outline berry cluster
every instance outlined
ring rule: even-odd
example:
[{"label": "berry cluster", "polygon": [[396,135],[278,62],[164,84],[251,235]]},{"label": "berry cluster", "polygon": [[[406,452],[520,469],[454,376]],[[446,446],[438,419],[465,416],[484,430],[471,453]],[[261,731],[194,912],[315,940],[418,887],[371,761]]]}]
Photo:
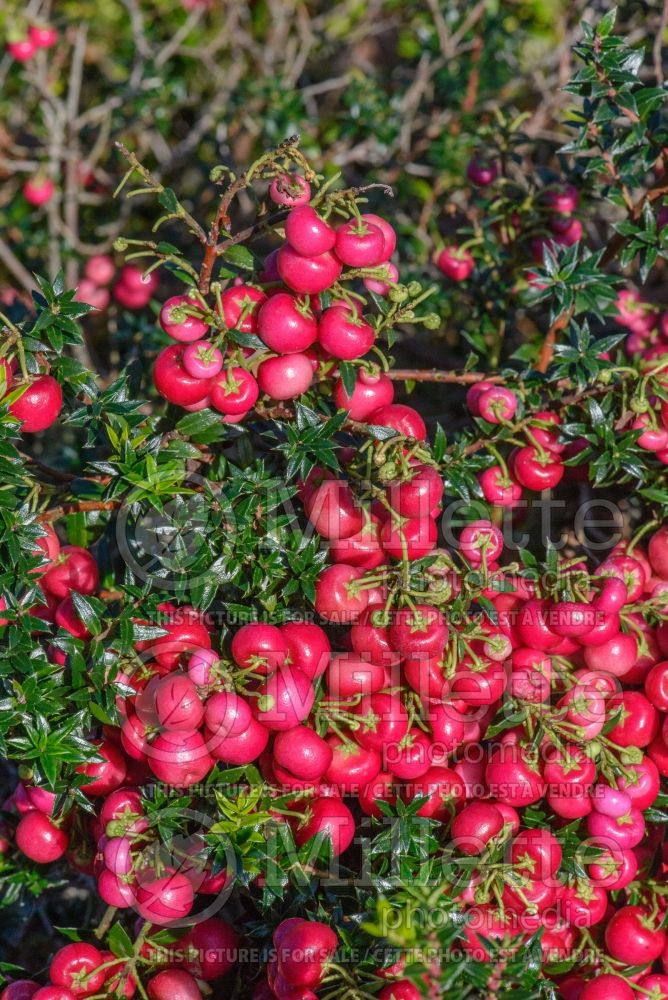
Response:
[{"label": "berry cluster", "polygon": [[[522,220],[515,211],[508,221],[507,230],[497,228],[502,243],[514,243],[524,240],[535,262],[542,265],[546,253],[554,256],[555,249],[572,246],[580,241],[583,235],[583,224],[575,215],[578,202],[578,191],[571,183],[555,183],[537,191],[533,213]],[[451,244],[436,250],[434,254],[434,262],[439,271],[452,282],[463,282],[470,278],[477,264],[471,249],[480,241],[475,235],[470,241],[460,244]],[[475,188],[486,188],[500,178],[500,165],[494,160],[487,160],[475,155],[467,167],[467,178]],[[526,276],[530,287],[539,290],[544,287],[533,272],[529,271]]]},{"label": "berry cluster", "polygon": [[[113,280],[116,270],[113,260],[108,255],[98,254],[90,257],[85,263],[83,275],[78,287],[76,296],[77,300],[88,304],[99,310],[103,310],[108,307],[110,300],[109,286]],[[124,277],[126,268],[121,271],[119,282],[126,289],[131,288],[131,281]]]},{"label": "berry cluster", "polygon": [[219,295],[213,309],[197,291],[170,298],[162,307],[159,321],[166,334],[178,343],[162,350],[154,368],[154,382],[162,397],[189,410],[216,409],[226,422],[239,422],[255,405],[261,393],[276,401],[295,399],[308,391],[320,372],[332,372],[338,362],[358,361],[373,349],[377,331],[364,314],[365,298],[345,285],[359,277],[367,290],[386,296],[399,279],[396,267],[389,262],[396,245],[396,235],[390,223],[376,215],[358,213],[338,224],[332,224],[333,207],[324,207],[322,215],[310,204],[311,186],[303,176],[282,174],[272,180],[268,193],[275,204],[289,208],[284,225],[285,242],[267,257],[257,285],[238,280]]},{"label": "berry cluster", "polygon": [[34,22],[29,24],[26,31],[17,31],[6,44],[7,52],[18,62],[24,63],[30,61],[39,50],[51,48],[58,41],[58,35],[56,29],[46,23]]}]

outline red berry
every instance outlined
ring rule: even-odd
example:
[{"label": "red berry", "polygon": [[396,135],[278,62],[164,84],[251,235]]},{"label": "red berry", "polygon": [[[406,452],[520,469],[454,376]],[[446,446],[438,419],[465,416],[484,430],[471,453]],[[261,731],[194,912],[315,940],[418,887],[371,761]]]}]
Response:
[{"label": "red berry", "polygon": [[380,229],[383,235],[384,243],[384,260],[389,260],[395,250],[397,242],[397,235],[392,225],[383,218],[373,213],[364,213],[361,217],[364,222],[375,226]]},{"label": "red berry", "polygon": [[442,500],[444,486],[442,478],[438,470],[431,466],[417,465],[411,471],[411,478],[404,482],[390,484],[387,493],[387,499],[395,511],[405,517],[412,518],[427,518]]},{"label": "red berry", "polygon": [[181,731],[175,732],[165,731],[156,738],[147,751],[148,761],[152,772],[158,779],[170,785],[187,787],[203,780],[212,768],[214,763],[202,736],[198,731]]},{"label": "red berry", "polygon": [[227,328],[239,330],[243,332],[255,333],[257,329],[257,317],[259,309],[266,300],[266,295],[262,290],[251,285],[241,284],[229,288],[221,295],[222,315]]},{"label": "red berry", "polygon": [[499,166],[497,162],[481,156],[474,156],[469,162],[466,173],[469,180],[477,186],[487,186],[492,183],[497,178],[499,171]]},{"label": "red berry", "polygon": [[336,786],[342,795],[350,795],[357,794],[379,773],[381,765],[381,756],[375,749],[361,746],[349,740],[345,741],[337,735],[332,735],[327,738],[327,743],[332,752],[332,758],[325,775],[327,781]]},{"label": "red berry", "polygon": [[295,843],[300,847],[313,837],[323,832],[332,845],[332,853],[335,858],[347,849],[353,841],[355,834],[355,822],[351,812],[342,800],[336,797],[311,799],[307,808],[305,821],[298,826],[294,832]]},{"label": "red berry", "polygon": [[322,482],[310,495],[305,502],[305,511],[312,525],[321,536],[330,539],[339,539],[352,537],[362,530],[364,523],[362,511],[350,487],[342,480],[333,479]]},{"label": "red berry", "polygon": [[9,405],[9,412],[21,422],[21,432],[28,433],[35,433],[49,428],[57,419],[62,409],[62,391],[56,379],[49,375],[42,375],[34,378],[27,385],[19,398]]},{"label": "red berry", "polygon": [[430,767],[428,771],[419,778],[404,786],[402,793],[402,797],[409,802],[416,797],[426,796],[428,800],[419,807],[417,815],[444,821],[450,819],[457,807],[465,798],[465,789],[462,781],[455,771],[445,767]]},{"label": "red berry", "polygon": [[385,553],[381,547],[380,534],[380,523],[377,517],[371,516],[358,533],[343,539],[335,539],[330,544],[329,549],[332,560],[339,563],[343,562],[352,565],[368,570],[377,567],[385,561]]},{"label": "red berry", "polygon": [[305,204],[310,200],[311,192],[309,183],[300,175],[282,174],[272,180],[269,189],[269,196],[276,204],[294,207]]},{"label": "red berry", "polygon": [[503,536],[500,529],[487,520],[482,519],[470,523],[462,531],[460,537],[460,550],[472,566],[488,565],[498,557],[503,549]]},{"label": "red berry", "polygon": [[160,310],[159,321],[164,331],[176,341],[187,343],[193,342],[205,337],[209,330],[209,326],[200,315],[192,315],[190,311],[201,312],[202,307],[199,301],[187,295],[187,294],[174,296],[166,301]]},{"label": "red berry", "polygon": [[502,386],[495,385],[483,391],[478,398],[478,411],[481,417],[493,424],[498,424],[512,419],[517,409],[517,397],[509,390]]},{"label": "red berry", "polygon": [[454,247],[446,247],[439,254],[436,261],[437,266],[445,276],[455,281],[460,282],[465,280],[470,276],[473,271],[475,266],[473,257],[469,250]]},{"label": "red berry", "polygon": [[298,668],[308,677],[313,680],[325,673],[330,661],[331,647],[326,632],[316,624],[304,621],[290,621],[282,625],[280,630],[288,651],[289,662]]},{"label": "red berry", "polygon": [[62,600],[74,592],[89,595],[95,592],[99,584],[99,573],[95,559],[87,550],[77,546],[70,545],[62,547],[57,560],[42,576],[42,585],[50,593]]},{"label": "red berry", "polygon": [[377,995],[379,1000],[420,1000],[422,995],[419,989],[408,979],[403,979],[386,985]]},{"label": "red berry", "polygon": [[102,954],[96,947],[82,942],[77,942],[66,945],[57,952],[51,962],[49,970],[50,978],[53,984],[65,987],[71,990],[75,996],[85,996],[99,992],[105,981],[105,970],[96,971],[103,962]]},{"label": "red berry", "polygon": [[492,753],[486,768],[485,776],[491,794],[502,803],[516,807],[529,805],[539,801],[543,796],[545,789],[544,781],[537,766],[524,748],[515,744],[505,744]]},{"label": "red berry", "polygon": [[235,765],[244,765],[256,760],[266,749],[269,738],[269,730],[252,717],[245,731],[229,735],[222,738],[207,732],[207,744],[213,756],[227,764]]},{"label": "red berry", "polygon": [[495,465],[483,471],[479,478],[480,486],[484,497],[487,502],[496,506],[510,508],[516,506],[522,497],[522,487],[513,480],[501,466]]},{"label": "red berry", "polygon": [[523,830],[513,839],[510,849],[510,859],[513,865],[518,871],[534,880],[545,881],[556,873],[561,863],[562,857],[562,850],[559,842],[551,830],[544,828],[531,828]]},{"label": "red berry", "polygon": [[171,968],[162,971],[153,976],[147,983],[147,993],[150,1000],[202,1000],[202,994],[193,976],[186,970]]},{"label": "red berry", "polygon": [[380,753],[401,743],[408,731],[409,718],[400,696],[381,693],[375,693],[363,697],[353,711],[354,715],[359,716],[362,723],[354,732],[355,741],[363,747]]},{"label": "red berry", "polygon": [[653,568],[657,575],[664,579],[668,579],[668,524],[658,529],[652,536],[648,545],[648,551],[649,559]]},{"label": "red berry", "polygon": [[397,611],[389,629],[389,639],[392,647],[404,656],[419,654],[441,654],[447,643],[449,630],[441,612],[433,606],[424,604],[416,604],[414,608],[405,608]]},{"label": "red berry", "polygon": [[353,310],[347,311],[338,307],[333,307],[325,310],[321,315],[318,326],[318,339],[322,348],[333,357],[343,360],[353,360],[363,356],[372,348],[375,338],[375,333],[372,327]]},{"label": "red berry", "polygon": [[235,661],[240,667],[264,674],[270,673],[282,666],[285,662],[288,650],[286,639],[281,628],[270,624],[253,622],[242,626],[233,636],[231,648],[232,655]]},{"label": "red berry", "polygon": [[8,984],[0,995],[0,1000],[31,1000],[35,993],[40,989],[39,984],[31,980],[21,979],[23,980],[16,980]]},{"label": "red berry", "polygon": [[373,411],[392,403],[394,396],[394,389],[392,381],[384,374],[373,375],[361,369],[356,376],[354,389],[351,396],[348,395],[341,378],[337,379],[333,391],[333,399],[338,408],[348,411],[351,419],[359,421],[365,421]]},{"label": "red berry", "polygon": [[259,396],[259,388],[257,380],[250,372],[241,367],[236,366],[221,373],[210,382],[210,401],[212,406],[220,412],[227,415],[237,415],[247,413],[255,404]]},{"label": "red berry", "polygon": [[331,251],[312,257],[305,257],[297,253],[293,248],[286,244],[280,248],[276,260],[278,271],[283,282],[291,289],[299,294],[315,295],[328,289],[337,281],[341,273],[342,267],[340,260]]},{"label": "red berry", "polygon": [[14,59],[19,62],[28,62],[34,55],[36,50],[36,46],[33,40],[28,38],[7,42],[7,50]]},{"label": "red berry", "polygon": [[193,730],[199,728],[204,716],[204,708],[198,696],[196,686],[187,674],[173,673],[159,681],[155,693],[155,706],[159,722],[163,728],[174,731],[185,730]]},{"label": "red berry", "polygon": [[162,396],[170,402],[179,405],[189,405],[197,403],[208,397],[211,385],[210,380],[197,378],[188,373],[183,363],[183,359],[185,348],[182,344],[175,344],[162,350],[157,357],[154,367],[153,376],[155,387]]},{"label": "red berry", "polygon": [[350,653],[334,653],[327,674],[327,683],[330,696],[335,700],[346,700],[362,694],[369,694],[381,690],[387,683],[387,673],[382,664],[372,662],[358,655]]},{"label": "red berry", "polygon": [[98,254],[90,257],[86,262],[84,269],[85,277],[98,286],[105,286],[111,283],[116,272],[115,266],[111,257],[103,254]]},{"label": "red berry", "polygon": [[453,845],[457,851],[469,856],[474,856],[484,853],[490,840],[495,837],[504,827],[504,818],[500,811],[491,803],[473,802],[462,809],[455,818],[451,826],[451,835],[453,839]]},{"label": "red berry", "polygon": [[666,932],[660,928],[656,919],[640,906],[623,906],[612,915],[605,928],[605,943],[608,951],[612,957],[629,965],[640,965],[651,964],[661,955],[666,943]]},{"label": "red berry", "polygon": [[400,560],[405,557],[409,560],[419,559],[428,554],[436,547],[438,536],[437,524],[432,517],[404,519],[399,523],[390,517],[386,520],[381,530],[380,538],[385,552],[394,559]]},{"label": "red berry", "polygon": [[192,975],[206,982],[214,980],[226,974],[236,963],[239,937],[235,930],[224,920],[218,917],[211,917],[194,925],[179,942],[179,946],[185,949],[192,949],[194,957],[186,959],[185,967]]},{"label": "red berry", "polygon": [[140,915],[146,920],[161,926],[165,926],[183,919],[190,913],[194,900],[194,891],[190,880],[183,873],[173,872],[166,875],[140,883],[136,891],[137,909]]},{"label": "red berry", "polygon": [[200,340],[187,345],[183,353],[183,365],[187,373],[195,378],[204,379],[210,379],[218,375],[222,369],[224,361],[222,352],[208,341]]},{"label": "red berry", "polygon": [[258,697],[253,700],[253,709],[259,722],[268,729],[275,731],[292,729],[308,716],[313,706],[315,695],[309,678],[296,667],[290,666],[274,673],[257,689]]},{"label": "red berry", "polygon": [[280,926],[274,936],[274,944],[276,948],[279,974],[292,986],[299,987],[317,986],[322,978],[327,964],[335,954],[339,942],[335,933],[326,923],[291,920],[286,927]]},{"label": "red berry", "polygon": [[314,375],[313,367],[308,356],[301,353],[293,353],[289,355],[269,358],[261,362],[258,369],[257,378],[260,390],[272,398],[278,400],[294,399],[306,392],[312,384]]},{"label": "red berry", "polygon": [[293,249],[303,256],[311,257],[319,255],[333,249],[336,242],[336,231],[309,205],[301,205],[292,209],[285,222],[285,233],[287,241]]},{"label": "red berry", "polygon": [[564,476],[565,469],[562,463],[556,460],[553,453],[547,451],[543,456],[534,446],[526,446],[514,451],[512,458],[512,465],[515,478],[525,487],[532,490],[540,491],[556,487]]},{"label": "red berry", "polygon": [[302,352],[316,341],[318,327],[312,311],[307,301],[299,299],[287,292],[278,292],[263,303],[258,314],[257,327],[259,335],[270,349],[279,353],[287,353]]},{"label": "red berry", "polygon": [[15,837],[17,847],[30,859],[42,864],[50,863],[59,859],[65,854],[69,842],[67,834],[41,812],[35,810],[25,814],[18,824]]},{"label": "red berry", "polygon": [[608,738],[619,746],[628,747],[646,747],[656,736],[659,730],[659,717],[655,708],[641,692],[635,691],[625,691],[611,698],[609,704],[610,713],[620,710],[619,720],[612,730],[607,733]]},{"label": "red berry", "polygon": [[375,426],[387,427],[395,430],[399,434],[420,441],[425,441],[427,437],[426,427],[419,413],[413,408],[404,404],[393,403],[382,406],[370,413],[367,419],[368,424]]},{"label": "red berry", "polygon": [[30,39],[37,48],[48,48],[53,46],[58,40],[58,34],[55,28],[46,24],[31,24],[28,30]]},{"label": "red berry", "polygon": [[332,747],[313,730],[306,726],[301,726],[278,733],[274,742],[273,753],[275,761],[283,768],[299,779],[307,781],[317,781],[324,775],[331,763],[333,755]]},{"label": "red berry", "polygon": [[50,178],[44,178],[36,177],[26,181],[23,187],[23,193],[26,200],[32,206],[39,207],[48,203],[52,198],[55,191],[55,182]]},{"label": "red berry", "polygon": [[387,259],[385,249],[385,237],[381,228],[371,222],[358,219],[351,219],[336,229],[336,243],[335,248],[336,256],[346,265],[357,268],[372,267],[377,266]]},{"label": "red berry", "polygon": [[205,720],[208,732],[212,735],[221,738],[238,735],[246,731],[251,722],[252,716],[249,704],[234,691],[221,691],[213,694],[207,700],[205,708]]},{"label": "red berry", "polygon": [[126,774],[126,766],[123,756],[116,747],[110,741],[97,741],[93,743],[96,755],[103,758],[102,762],[91,762],[77,767],[76,771],[90,779],[82,785],[82,789],[88,796],[106,796],[123,784]]}]

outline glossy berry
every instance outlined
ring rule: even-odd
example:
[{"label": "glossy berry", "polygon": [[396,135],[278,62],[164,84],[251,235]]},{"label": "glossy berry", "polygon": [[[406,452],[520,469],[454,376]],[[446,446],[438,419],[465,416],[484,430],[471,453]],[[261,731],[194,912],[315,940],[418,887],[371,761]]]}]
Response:
[{"label": "glossy berry", "polygon": [[209,398],[212,407],[224,414],[234,416],[246,413],[253,408],[259,396],[260,390],[257,380],[252,373],[239,366],[236,366],[225,370],[210,381]]},{"label": "glossy berry", "polygon": [[509,390],[502,386],[492,386],[481,393],[477,399],[478,411],[481,417],[493,424],[498,424],[512,419],[517,409],[517,397]]},{"label": "glossy berry", "polygon": [[347,391],[341,378],[337,379],[333,392],[333,398],[337,408],[347,410],[351,419],[358,421],[365,421],[373,411],[392,403],[394,396],[394,389],[392,381],[384,374],[372,374],[361,368],[355,379],[355,384],[350,396]]},{"label": "glossy berry", "polygon": [[150,1000],[201,1000],[202,994],[193,975],[185,969],[168,968],[159,972],[150,979],[147,984],[147,993]]},{"label": "glossy berry", "polygon": [[340,308],[329,308],[322,313],[318,325],[318,339],[322,348],[333,357],[343,360],[353,360],[363,356],[372,348],[375,338],[375,333],[372,327],[353,310],[347,312]]},{"label": "glossy berry", "polygon": [[309,389],[313,381],[314,374],[311,362],[307,355],[300,353],[293,353],[285,356],[273,357],[262,361],[258,369],[257,379],[260,390],[275,400],[285,400],[297,398]]},{"label": "glossy berry", "polygon": [[105,980],[105,970],[98,970],[103,961],[102,953],[95,946],[82,942],[74,942],[63,947],[55,955],[50,964],[49,973],[52,983],[72,990],[75,996],[85,996],[99,992]]},{"label": "glossy berry", "polygon": [[311,257],[333,250],[337,237],[336,231],[324,220],[317,213],[310,205],[301,205],[292,209],[285,222],[285,233],[287,241],[296,252],[304,256]]},{"label": "glossy berry", "polygon": [[42,864],[50,863],[59,859],[65,854],[69,843],[67,834],[41,812],[35,810],[29,812],[24,815],[17,826],[15,838],[17,847],[30,859]]},{"label": "glossy berry", "polygon": [[299,254],[289,245],[285,245],[279,250],[276,260],[278,271],[283,282],[291,289],[299,294],[315,295],[327,290],[338,280],[342,270],[342,264],[331,250],[317,256],[305,257]]},{"label": "glossy berry", "polygon": [[347,849],[351,844],[355,835],[355,822],[352,814],[343,801],[336,797],[322,797],[310,801],[305,816],[305,821],[297,826],[294,832],[295,843],[300,847],[313,837],[322,833],[331,843],[333,856],[336,857]]},{"label": "glossy berry", "polygon": [[439,254],[436,261],[437,266],[442,273],[447,277],[455,281],[460,282],[466,280],[472,273],[475,265],[473,257],[470,251],[460,249],[456,247],[446,247]]},{"label": "glossy berry", "polygon": [[190,343],[205,337],[209,330],[209,326],[200,316],[191,314],[191,312],[201,312],[201,303],[187,295],[177,295],[167,300],[160,309],[159,320],[164,331],[174,340],[185,343]]},{"label": "glossy berry", "polygon": [[209,379],[218,375],[223,368],[223,357],[222,352],[208,341],[200,340],[187,345],[183,353],[183,367],[188,374],[198,379]]},{"label": "glossy berry", "polygon": [[90,595],[95,592],[99,584],[99,573],[96,561],[92,554],[87,550],[78,546],[68,545],[62,547],[57,558],[42,576],[42,585],[49,593],[62,600],[74,592],[86,595]]},{"label": "glossy berry", "polygon": [[391,428],[401,435],[421,441],[427,440],[427,431],[423,420],[419,413],[412,407],[402,404],[392,403],[380,407],[368,415],[367,422],[371,425]]},{"label": "glossy berry", "polygon": [[265,301],[259,310],[257,324],[258,334],[271,350],[281,353],[301,352],[312,345],[317,337],[318,327],[312,311],[307,301],[297,298],[287,292],[279,292]]},{"label": "glossy berry", "polygon": [[262,290],[251,285],[241,284],[234,285],[223,292],[221,297],[222,315],[225,323],[228,328],[251,333],[257,332],[257,315],[261,306],[266,300],[266,295]]},{"label": "glossy berry", "polygon": [[206,379],[194,377],[184,368],[183,359],[185,348],[183,344],[175,344],[164,349],[158,356],[154,365],[153,376],[155,387],[162,396],[170,402],[179,405],[189,405],[197,403],[208,397],[210,389],[210,382]]},{"label": "glossy berry", "polygon": [[19,398],[9,405],[9,412],[21,422],[20,431],[26,433],[34,433],[42,431],[50,427],[57,419],[61,412],[63,399],[60,386],[56,379],[49,375],[42,375],[36,377],[29,382]]}]

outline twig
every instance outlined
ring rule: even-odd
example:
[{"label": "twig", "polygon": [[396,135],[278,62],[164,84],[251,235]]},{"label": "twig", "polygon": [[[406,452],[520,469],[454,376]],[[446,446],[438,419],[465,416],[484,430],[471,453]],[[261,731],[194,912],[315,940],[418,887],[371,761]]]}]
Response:
[{"label": "twig", "polygon": [[83,500],[69,503],[53,508],[40,514],[37,519],[41,523],[54,521],[73,513],[85,512],[110,511],[119,509],[122,506],[123,500],[95,501],[84,501]]},{"label": "twig", "polygon": [[30,273],[18,259],[5,241],[0,238],[0,259],[7,269],[20,283],[24,287],[26,291],[31,292],[37,288],[37,284]]},{"label": "twig", "polygon": [[481,372],[471,372],[459,373],[451,371],[432,369],[391,369],[385,373],[388,378],[394,381],[404,381],[427,382],[468,385],[475,384],[484,380],[496,383],[505,381],[501,375],[491,375]]},{"label": "twig", "polygon": [[558,315],[546,333],[541,349],[538,361],[535,366],[536,370],[542,373],[546,372],[551,362],[558,333],[562,330],[566,328],[573,315],[574,307],[571,307]]}]

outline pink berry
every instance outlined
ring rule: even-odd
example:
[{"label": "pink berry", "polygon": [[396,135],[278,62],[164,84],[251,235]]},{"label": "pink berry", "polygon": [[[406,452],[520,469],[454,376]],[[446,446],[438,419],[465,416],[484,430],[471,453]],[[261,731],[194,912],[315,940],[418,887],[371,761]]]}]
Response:
[{"label": "pink berry", "polygon": [[182,358],[184,369],[195,378],[212,378],[219,374],[223,366],[223,356],[220,350],[208,342],[203,340],[189,343],[184,350]]}]

